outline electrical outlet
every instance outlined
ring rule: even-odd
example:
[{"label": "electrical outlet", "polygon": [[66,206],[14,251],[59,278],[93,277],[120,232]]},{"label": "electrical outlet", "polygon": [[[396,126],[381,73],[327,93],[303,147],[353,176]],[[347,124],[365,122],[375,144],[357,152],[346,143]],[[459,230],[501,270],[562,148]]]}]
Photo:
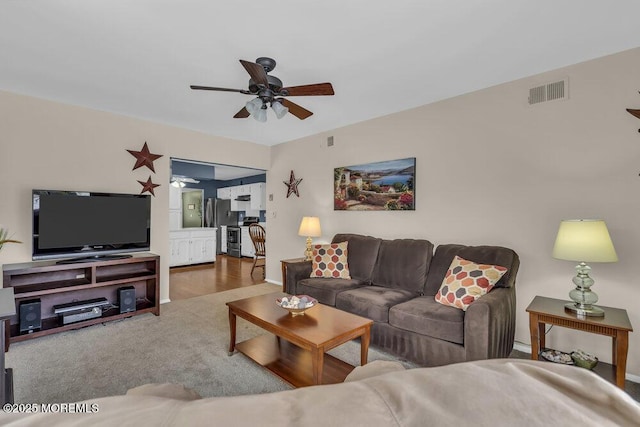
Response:
[{"label": "electrical outlet", "polygon": [[269,201],[273,201],[273,194],[269,194],[268,199]]},{"label": "electrical outlet", "polygon": [[271,211],[271,216],[272,218],[276,218],[277,214],[277,211]]}]

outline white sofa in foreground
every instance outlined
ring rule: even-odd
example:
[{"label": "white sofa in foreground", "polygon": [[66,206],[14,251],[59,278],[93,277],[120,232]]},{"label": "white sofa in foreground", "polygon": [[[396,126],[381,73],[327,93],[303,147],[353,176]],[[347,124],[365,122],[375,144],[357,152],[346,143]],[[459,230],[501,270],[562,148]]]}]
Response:
[{"label": "white sofa in foreground", "polygon": [[99,411],[95,413],[51,414],[7,414],[0,419],[9,426],[140,426],[144,425],[167,426],[400,426],[551,426],[555,425],[604,426],[640,426],[640,405],[623,391],[587,370],[575,367],[536,361],[509,359],[494,359],[429,368],[405,369],[397,362],[373,362],[363,367],[356,368],[342,384],[316,386],[268,394],[211,398],[201,398],[194,392],[177,385],[147,385],[130,390],[126,395],[94,399],[85,402],[98,405]]}]

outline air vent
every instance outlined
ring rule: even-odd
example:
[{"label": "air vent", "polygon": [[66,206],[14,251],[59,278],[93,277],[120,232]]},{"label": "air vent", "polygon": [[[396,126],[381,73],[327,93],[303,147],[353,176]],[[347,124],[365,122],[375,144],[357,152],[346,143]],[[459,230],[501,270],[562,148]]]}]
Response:
[{"label": "air vent", "polygon": [[563,79],[563,80],[546,84],[529,89],[529,96],[528,101],[529,105],[533,105],[545,102],[559,100],[564,100],[568,99],[568,78]]}]

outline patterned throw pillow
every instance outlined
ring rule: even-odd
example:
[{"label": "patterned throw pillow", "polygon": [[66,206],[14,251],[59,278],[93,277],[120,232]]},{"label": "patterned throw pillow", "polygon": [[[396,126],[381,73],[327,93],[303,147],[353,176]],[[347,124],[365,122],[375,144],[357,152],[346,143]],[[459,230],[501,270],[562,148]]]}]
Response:
[{"label": "patterned throw pillow", "polygon": [[435,296],[435,300],[443,305],[452,306],[466,311],[469,305],[490,291],[506,272],[507,268],[501,266],[480,264],[455,256],[447,272],[439,290]]},{"label": "patterned throw pillow", "polygon": [[337,243],[313,246],[312,263],[312,271],[310,277],[342,278],[347,279],[351,279],[349,271],[347,259],[347,248],[348,242]]}]

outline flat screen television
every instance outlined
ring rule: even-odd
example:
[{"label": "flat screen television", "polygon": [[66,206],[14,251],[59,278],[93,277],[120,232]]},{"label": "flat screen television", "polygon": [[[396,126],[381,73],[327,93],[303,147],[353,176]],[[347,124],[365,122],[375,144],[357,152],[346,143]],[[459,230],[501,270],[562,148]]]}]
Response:
[{"label": "flat screen television", "polygon": [[149,195],[140,195],[78,191],[32,190],[32,256],[33,260],[60,258],[69,258],[75,261],[95,259],[99,257],[122,257],[131,252],[146,251],[150,250],[150,210],[151,204]]}]

